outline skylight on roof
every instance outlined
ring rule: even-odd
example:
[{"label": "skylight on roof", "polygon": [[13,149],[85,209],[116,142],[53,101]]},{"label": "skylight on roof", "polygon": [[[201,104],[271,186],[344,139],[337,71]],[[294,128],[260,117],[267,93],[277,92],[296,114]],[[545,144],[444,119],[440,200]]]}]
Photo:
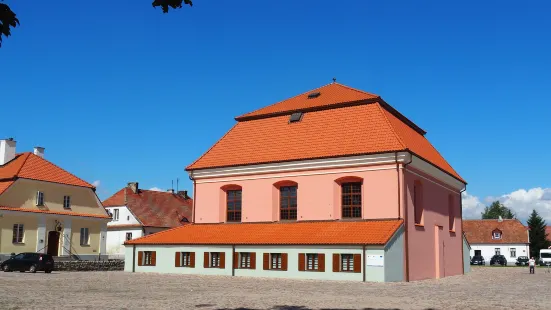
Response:
[{"label": "skylight on roof", "polygon": [[312,92],[314,93],[310,93],[308,96],[308,99],[313,99],[318,97],[322,94],[319,92]]},{"label": "skylight on roof", "polygon": [[291,115],[289,121],[289,123],[299,122],[302,118],[303,114],[302,112],[296,112],[292,114]]}]

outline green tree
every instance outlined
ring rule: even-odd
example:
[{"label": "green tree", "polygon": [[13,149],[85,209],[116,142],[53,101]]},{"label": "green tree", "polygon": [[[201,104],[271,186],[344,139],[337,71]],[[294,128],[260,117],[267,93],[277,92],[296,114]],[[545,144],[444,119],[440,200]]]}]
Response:
[{"label": "green tree", "polygon": [[500,215],[503,219],[512,219],[516,216],[513,211],[502,204],[498,201],[494,201],[490,206],[486,206],[483,212],[481,213],[482,219],[498,219]]},{"label": "green tree", "polygon": [[546,228],[546,224],[542,217],[538,213],[534,209],[526,223],[529,228],[530,250],[531,257],[538,257],[540,249],[547,249],[551,243],[547,239]]},{"label": "green tree", "polygon": [[[0,48],[2,43],[2,36],[7,37],[11,35],[11,29],[19,25],[19,21],[16,16],[16,15],[6,3],[0,3]],[[182,8],[182,4],[192,6],[192,0],[155,0],[151,3],[153,7],[161,7],[163,12],[164,13],[168,13],[170,7],[171,9]]]}]

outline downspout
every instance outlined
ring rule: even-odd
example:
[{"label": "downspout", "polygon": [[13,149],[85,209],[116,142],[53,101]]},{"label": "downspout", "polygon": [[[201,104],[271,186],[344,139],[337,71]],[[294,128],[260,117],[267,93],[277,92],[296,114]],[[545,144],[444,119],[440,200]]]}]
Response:
[{"label": "downspout", "polygon": [[232,276],[235,276],[235,264],[236,262],[234,261],[235,257],[235,245],[232,245],[232,255],[231,255]]},{"label": "downspout", "polygon": [[137,246],[133,245],[133,250],[132,265],[132,271],[134,274],[135,270],[135,265],[136,251],[136,247]]},{"label": "downspout", "polygon": [[463,231],[463,226],[462,207],[462,195],[466,190],[466,183],[464,187],[460,192],[460,209],[461,229],[461,238],[462,236],[461,243],[461,251],[462,263],[463,263],[461,267],[462,267],[462,273],[464,276],[465,272],[464,245],[464,239],[465,237]]},{"label": "downspout", "polygon": [[404,205],[405,208],[404,213],[404,224],[405,230],[404,234],[405,242],[404,241],[405,247],[405,251],[404,255],[405,259],[405,281],[409,283],[409,252],[408,233],[409,229],[408,224],[408,209],[407,198],[406,181],[405,183],[406,178],[405,174],[407,170],[407,166],[412,163],[412,156],[414,156],[410,153],[410,158],[409,162],[405,163],[404,162],[403,169],[404,189],[403,193]]},{"label": "downspout", "polygon": [[400,187],[400,175],[398,159],[398,152],[395,152],[395,157],[397,176],[397,184],[398,184],[397,188],[398,196],[397,194],[398,204],[398,219],[402,218],[401,217],[401,206]]},{"label": "downspout", "polygon": [[367,246],[363,245],[362,250],[362,256],[363,264],[362,268],[363,274],[363,282],[366,282],[366,262],[365,255],[366,247]]},{"label": "downspout", "polygon": [[193,175],[191,171],[190,171],[189,175],[189,179],[193,181],[193,196],[192,213],[192,223],[195,223],[195,215],[196,197],[197,199],[196,190],[196,181],[193,177]]}]

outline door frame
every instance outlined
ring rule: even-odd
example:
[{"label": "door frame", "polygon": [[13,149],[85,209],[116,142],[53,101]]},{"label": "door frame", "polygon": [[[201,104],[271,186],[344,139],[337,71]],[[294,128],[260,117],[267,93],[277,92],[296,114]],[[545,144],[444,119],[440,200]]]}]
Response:
[{"label": "door frame", "polygon": [[[53,230],[48,232],[47,247],[46,246],[47,250],[46,253],[55,257],[59,256],[60,242],[60,238],[61,234],[60,232],[56,230]],[[57,235],[57,240],[56,249],[55,253],[51,253],[50,246],[50,242],[52,242],[53,241],[51,237],[51,235],[55,235],[53,234]]]}]

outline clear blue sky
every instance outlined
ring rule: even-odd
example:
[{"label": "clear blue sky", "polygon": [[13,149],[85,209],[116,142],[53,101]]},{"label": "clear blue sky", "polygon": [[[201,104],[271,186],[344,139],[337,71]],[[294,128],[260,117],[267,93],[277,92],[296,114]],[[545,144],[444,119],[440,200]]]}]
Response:
[{"label": "clear blue sky", "polygon": [[482,197],[501,195],[522,188],[551,187],[549,153],[551,69],[550,2],[486,1],[359,1],[260,1],[256,0],[224,1],[193,0],[195,5],[165,14],[151,7],[151,0],[43,1],[7,0],[22,22],[0,49],[0,100],[1,108],[0,137],[16,137],[19,151],[30,151],[34,145],[45,146],[48,159],[90,182],[101,180],[99,196],[104,199],[130,181],[139,181],[143,188],[157,187],[169,188],[172,179],[181,178],[180,188],[192,189],[184,168],[204,152],[234,124],[233,117],[328,83],[335,77],[343,84],[378,94],[428,132],[427,137],[469,183],[468,193]]}]

